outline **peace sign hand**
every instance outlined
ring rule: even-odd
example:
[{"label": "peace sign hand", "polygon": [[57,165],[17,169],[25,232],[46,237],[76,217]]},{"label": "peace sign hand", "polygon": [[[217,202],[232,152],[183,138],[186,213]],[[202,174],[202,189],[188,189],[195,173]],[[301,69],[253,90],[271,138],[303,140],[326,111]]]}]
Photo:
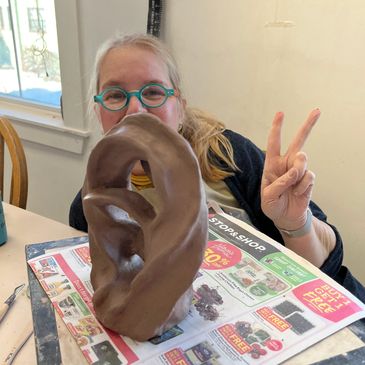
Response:
[{"label": "peace sign hand", "polygon": [[307,218],[307,210],[310,200],[314,182],[315,176],[313,172],[307,170],[307,155],[301,150],[311,131],[320,116],[320,109],[315,109],[309,115],[306,121],[301,127],[292,141],[284,155],[281,155],[281,132],[284,116],[282,112],[276,113],[269,135],[266,156],[261,185],[261,206],[263,211],[274,223],[278,227],[288,230],[296,230],[304,226]]}]

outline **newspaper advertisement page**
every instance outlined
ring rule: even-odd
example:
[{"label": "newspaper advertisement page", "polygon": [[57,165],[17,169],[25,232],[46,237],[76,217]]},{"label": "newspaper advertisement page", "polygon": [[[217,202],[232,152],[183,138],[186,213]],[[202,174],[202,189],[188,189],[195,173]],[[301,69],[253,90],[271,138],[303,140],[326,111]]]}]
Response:
[{"label": "newspaper advertisement page", "polygon": [[92,304],[93,290],[90,281],[91,260],[87,243],[43,255],[28,261],[31,267],[58,313],[75,339],[87,361],[91,364],[107,363],[114,364],[215,365],[280,363],[336,331],[365,316],[365,306],[357,299],[318,269],[250,226],[227,215],[220,214],[209,217],[209,238],[203,262],[193,284],[195,295],[187,318],[162,335],[145,342],[137,342],[106,329],[96,319]]}]

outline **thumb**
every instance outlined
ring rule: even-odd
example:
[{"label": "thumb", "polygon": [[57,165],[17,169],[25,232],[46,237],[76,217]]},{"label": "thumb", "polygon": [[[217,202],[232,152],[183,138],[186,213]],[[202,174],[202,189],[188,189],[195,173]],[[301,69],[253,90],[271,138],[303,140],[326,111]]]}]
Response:
[{"label": "thumb", "polygon": [[294,167],[289,170],[283,175],[278,178],[273,182],[269,185],[265,187],[265,197],[269,199],[270,200],[276,200],[280,198],[282,194],[292,186],[295,185],[298,179],[298,170]]}]

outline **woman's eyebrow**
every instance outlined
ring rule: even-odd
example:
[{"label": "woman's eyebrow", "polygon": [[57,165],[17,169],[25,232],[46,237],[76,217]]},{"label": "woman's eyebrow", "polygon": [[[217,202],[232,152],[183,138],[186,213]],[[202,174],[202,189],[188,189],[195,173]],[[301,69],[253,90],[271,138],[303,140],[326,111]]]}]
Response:
[{"label": "woman's eyebrow", "polygon": [[[119,81],[115,80],[109,80],[105,82],[99,87],[103,88],[116,86],[126,89],[123,85],[123,83]],[[167,86],[167,82],[163,81],[160,79],[146,79],[141,85],[140,87],[142,87],[145,85],[153,83],[162,84],[163,86]]]},{"label": "woman's eyebrow", "polygon": [[104,82],[101,86],[102,88],[114,86],[118,86],[122,87],[122,83],[119,82],[119,81],[109,80],[111,81]]},{"label": "woman's eyebrow", "polygon": [[163,81],[159,79],[153,79],[144,84],[155,83],[165,85],[166,85],[166,82]]}]

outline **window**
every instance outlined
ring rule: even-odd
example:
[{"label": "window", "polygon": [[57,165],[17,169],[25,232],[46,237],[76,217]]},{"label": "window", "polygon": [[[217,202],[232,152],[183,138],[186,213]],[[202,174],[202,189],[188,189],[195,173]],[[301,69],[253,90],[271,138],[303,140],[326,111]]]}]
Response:
[{"label": "window", "polygon": [[[83,78],[81,64],[79,38],[79,23],[78,0],[0,0],[0,5],[3,9],[5,23],[4,30],[0,32],[6,47],[1,46],[0,39],[0,60],[1,56],[1,48],[5,48],[2,53],[5,57],[0,62],[0,113],[10,119],[23,140],[69,152],[80,154],[84,153],[84,146],[90,135],[88,128],[88,122],[85,118],[84,96],[82,85]],[[63,118],[61,116],[59,105],[59,97],[61,93],[60,73],[58,70],[58,79],[52,78],[51,68],[47,62],[48,77],[44,70],[38,70],[40,76],[35,72],[26,72],[22,70],[22,51],[25,47],[25,40],[33,39],[27,47],[33,45],[42,50],[41,43],[43,37],[47,47],[44,49],[57,54],[62,72]],[[27,8],[42,8],[46,23],[45,35],[29,32],[28,14]],[[18,21],[19,27],[14,23],[12,27],[5,13],[5,8],[12,18]],[[29,98],[28,89],[36,89],[29,92],[39,96]],[[39,97],[44,95],[49,98],[53,96],[53,100],[49,101]],[[15,84],[17,95],[12,91]],[[19,32],[22,37],[18,37]]]},{"label": "window", "polygon": [[[6,97],[16,101],[32,103],[38,106],[60,108],[61,84],[58,47],[54,1],[46,0],[0,0],[1,9],[8,6],[10,18],[9,28],[5,25],[0,33],[0,97]],[[44,19],[48,20],[47,25]]]},{"label": "window", "polygon": [[28,16],[29,28],[29,32],[41,33],[45,33],[46,31],[46,27],[44,17],[44,9],[38,8],[28,8]]}]

